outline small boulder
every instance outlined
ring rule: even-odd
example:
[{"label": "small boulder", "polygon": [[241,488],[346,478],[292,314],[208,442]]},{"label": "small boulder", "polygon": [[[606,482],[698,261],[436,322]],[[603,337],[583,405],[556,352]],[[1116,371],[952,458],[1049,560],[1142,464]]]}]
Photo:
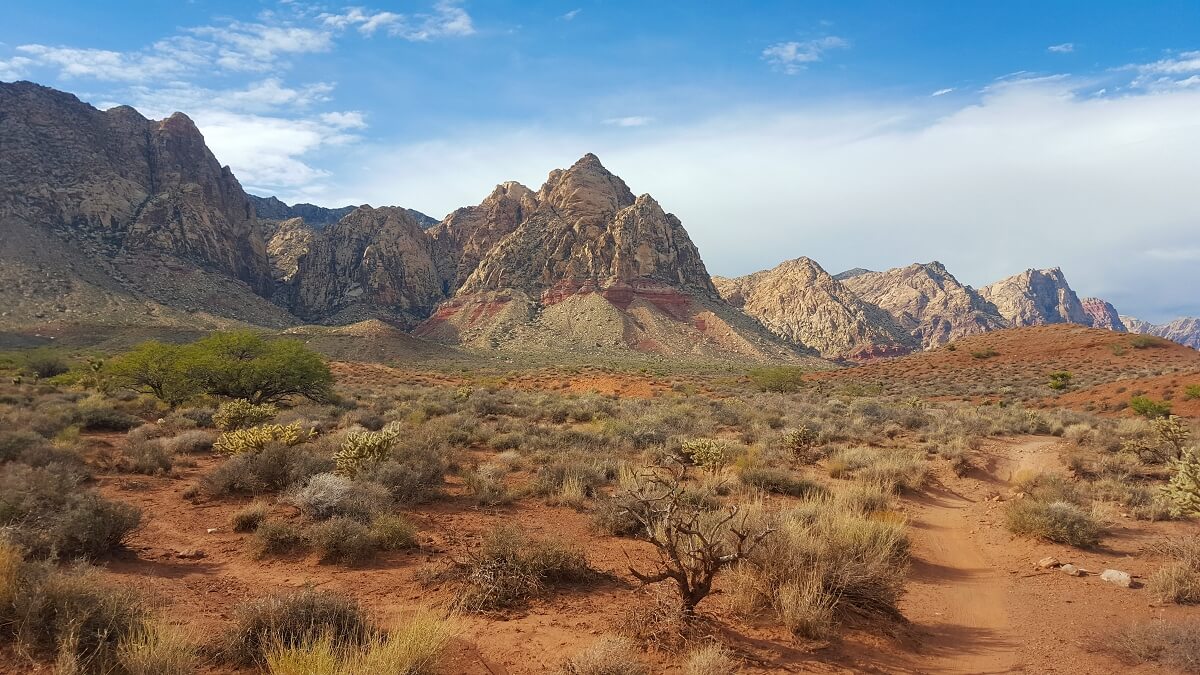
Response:
[{"label": "small boulder", "polygon": [[182,559],[200,559],[205,557],[206,555],[202,550],[196,549],[188,549],[177,552],[176,557]]},{"label": "small boulder", "polygon": [[1101,580],[1126,588],[1130,588],[1133,582],[1130,574],[1126,572],[1112,569],[1106,569],[1101,575]]},{"label": "small boulder", "polygon": [[1063,572],[1071,576],[1080,577],[1078,576],[1083,576],[1084,572],[1072,564],[1063,564],[1059,569]]},{"label": "small boulder", "polygon": [[1040,560],[1036,563],[1036,567],[1040,569],[1046,569],[1060,567],[1061,563],[1056,558],[1049,556]]}]

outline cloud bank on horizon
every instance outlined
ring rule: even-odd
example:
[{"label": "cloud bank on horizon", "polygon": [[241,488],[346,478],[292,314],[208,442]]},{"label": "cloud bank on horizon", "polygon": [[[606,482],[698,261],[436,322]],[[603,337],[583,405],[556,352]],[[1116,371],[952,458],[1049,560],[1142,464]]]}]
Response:
[{"label": "cloud bank on horizon", "polygon": [[1200,152],[1200,51],[1185,41],[1200,24],[1200,11],[1158,17],[1144,8],[1119,21],[1121,35],[1099,33],[1083,16],[1027,21],[1017,34],[998,31],[986,8],[959,8],[962,17],[914,18],[910,13],[878,21],[887,4],[851,12],[832,0],[799,9],[786,2],[768,3],[752,15],[716,15],[623,3],[587,3],[569,9],[498,3],[485,6],[442,0],[397,11],[282,0],[254,14],[231,0],[190,3],[184,8],[156,8],[137,22],[117,21],[76,0],[58,9],[20,2],[0,34],[0,80],[29,79],[72,92],[102,108],[126,103],[157,119],[180,109],[194,118],[220,160],[231,165],[248,191],[294,202],[399,204],[437,215],[480,200],[499,181],[516,179],[536,187],[549,171],[592,151],[639,192],[649,192],[683,220],[713,273],[739,275],[807,254],[834,272],[851,267],[883,268],[938,258],[966,282],[979,286],[1028,267],[1062,266],[1078,292],[1108,298],[1124,313],[1155,321],[1200,312],[1192,281],[1200,277],[1200,201],[1194,198]]}]

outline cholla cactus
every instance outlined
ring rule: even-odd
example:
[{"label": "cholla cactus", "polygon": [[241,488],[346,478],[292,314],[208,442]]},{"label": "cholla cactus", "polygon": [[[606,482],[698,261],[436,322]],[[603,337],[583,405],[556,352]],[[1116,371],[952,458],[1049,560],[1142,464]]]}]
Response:
[{"label": "cholla cactus", "polygon": [[1169,453],[1169,459],[1179,458],[1183,452],[1183,448],[1191,436],[1191,429],[1180,417],[1173,415],[1152,419],[1150,423],[1156,436]]},{"label": "cholla cactus", "polygon": [[805,425],[801,425],[796,428],[784,434],[782,439],[783,445],[794,453],[800,453],[809,449],[815,445],[818,440],[818,433]]},{"label": "cholla cactus", "polygon": [[1200,513],[1200,451],[1192,449],[1183,453],[1180,458],[1172,462],[1175,472],[1171,479],[1163,489],[1164,494],[1173,506],[1172,510],[1181,515],[1187,515]]},{"label": "cholla cactus", "polygon": [[683,442],[681,448],[684,454],[691,459],[694,464],[706,470],[715,471],[728,464],[729,460],[729,448],[724,442],[709,438],[699,438]]},{"label": "cholla cactus", "polygon": [[244,399],[235,399],[221,404],[213,415],[213,422],[218,428],[226,431],[247,428],[264,423],[274,418],[277,413],[277,408],[271,404],[254,404]]},{"label": "cholla cactus", "polygon": [[402,429],[401,423],[395,421],[388,424],[379,431],[374,432],[368,431],[351,433],[347,434],[341,448],[334,456],[338,473],[350,476],[354,476],[367,467],[386,460],[389,456],[392,447],[398,439]]},{"label": "cholla cactus", "polygon": [[267,444],[276,443],[292,446],[309,441],[316,433],[310,428],[307,429],[298,421],[288,425],[266,425],[228,431],[222,434],[212,448],[216,451],[224,454],[238,454],[261,451]]}]

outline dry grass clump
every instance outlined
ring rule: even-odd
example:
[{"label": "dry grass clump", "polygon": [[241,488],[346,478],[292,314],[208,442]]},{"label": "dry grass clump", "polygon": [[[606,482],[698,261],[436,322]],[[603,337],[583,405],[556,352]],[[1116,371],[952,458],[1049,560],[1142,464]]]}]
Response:
[{"label": "dry grass clump", "polygon": [[480,550],[472,553],[466,562],[459,563],[435,577],[455,580],[462,585],[455,604],[465,610],[475,612],[487,612],[519,607],[554,585],[584,583],[594,579],[599,575],[589,564],[584,554],[576,548],[559,541],[532,539],[516,526],[500,526],[485,534]]},{"label": "dry grass clump", "polygon": [[823,485],[796,475],[792,472],[785,470],[766,467],[752,466],[741,471],[739,478],[743,485],[770,493],[799,497],[820,495],[829,492]]},{"label": "dry grass clump", "polygon": [[509,504],[516,498],[508,489],[503,481],[507,471],[503,466],[492,463],[486,463],[464,475],[464,483],[468,491],[480,506],[499,506]]},{"label": "dry grass clump", "polygon": [[170,438],[166,438],[162,442],[167,451],[173,454],[198,454],[211,451],[216,440],[216,436],[212,432],[201,430],[189,430]]},{"label": "dry grass clump", "polygon": [[1094,546],[1100,541],[1102,527],[1091,514],[1076,504],[1066,501],[1043,501],[1035,499],[1024,499],[1009,502],[1005,514],[1008,529],[1015,534],[1043,539],[1057,543],[1061,543],[1083,548]]},{"label": "dry grass clump", "polygon": [[1118,655],[1133,664],[1155,663],[1160,666],[1174,668],[1187,673],[1200,672],[1200,622],[1194,621],[1173,623],[1175,622],[1156,621],[1132,625],[1116,633],[1109,644]]},{"label": "dry grass clump", "polygon": [[447,648],[458,631],[457,624],[453,618],[444,619],[427,612],[419,612],[404,625],[386,635],[374,634],[361,645],[338,645],[331,633],[323,633],[316,640],[294,645],[283,643],[272,644],[264,657],[269,675],[356,675],[367,673],[406,675],[424,675],[435,672]]},{"label": "dry grass clump", "polygon": [[564,663],[561,670],[564,675],[648,675],[651,671],[639,658],[635,645],[626,638],[618,636],[606,636]]},{"label": "dry grass clump", "polygon": [[749,616],[771,610],[793,631],[810,638],[825,638],[831,634],[838,620],[849,615],[899,618],[897,603],[903,591],[907,570],[909,544],[901,522],[870,518],[831,499],[814,499],[796,508],[770,517],[777,530],[745,561],[735,567],[730,598],[734,609]]},{"label": "dry grass clump", "polygon": [[730,652],[717,643],[710,642],[689,652],[683,663],[682,669],[683,675],[731,675],[739,670],[737,661]]},{"label": "dry grass clump", "polygon": [[231,526],[235,532],[254,532],[266,520],[270,507],[266,502],[257,501],[244,507],[235,512],[231,518]]},{"label": "dry grass clump", "polygon": [[901,451],[870,448],[852,448],[837,452],[827,460],[826,467],[830,477],[837,478],[851,477],[873,483],[888,485],[893,492],[921,490],[928,478],[929,468],[921,454]]},{"label": "dry grass clump", "polygon": [[316,524],[308,528],[308,539],[320,555],[320,562],[353,565],[372,557],[378,549],[369,527],[351,518],[338,516]]},{"label": "dry grass clump", "polygon": [[157,621],[146,621],[121,641],[118,647],[118,660],[126,675],[190,675],[197,672],[198,655],[196,645],[180,630],[168,627]]},{"label": "dry grass clump", "polygon": [[124,449],[125,459],[122,467],[129,472],[148,475],[169,474],[174,465],[174,456],[158,438],[146,441],[127,443]]},{"label": "dry grass clump", "polygon": [[264,520],[256,529],[251,547],[252,553],[258,557],[291,553],[305,549],[308,545],[308,541],[303,530],[290,522],[278,520]]},{"label": "dry grass clump", "polygon": [[414,548],[418,548],[417,530],[409,520],[401,515],[385,514],[376,517],[371,523],[370,532],[372,540],[377,548],[384,551],[394,551]]},{"label": "dry grass clump", "polygon": [[244,666],[266,663],[268,654],[275,651],[301,648],[327,638],[333,649],[362,646],[377,632],[366,613],[354,599],[323,591],[303,590],[290,593],[273,595],[244,603],[238,608],[233,625],[222,637],[219,651],[221,656],[231,663]]},{"label": "dry grass clump", "polygon": [[376,514],[389,512],[393,505],[390,493],[385,487],[371,481],[357,480],[331,473],[322,473],[310,477],[305,484],[294,489],[287,495],[287,501],[300,509],[305,515],[318,520],[340,516],[368,523]]},{"label": "dry grass clump", "polygon": [[1173,560],[1149,576],[1147,585],[1149,590],[1165,602],[1173,602],[1181,604],[1193,604],[1200,603],[1200,537],[1192,537],[1167,542],[1158,548]]}]

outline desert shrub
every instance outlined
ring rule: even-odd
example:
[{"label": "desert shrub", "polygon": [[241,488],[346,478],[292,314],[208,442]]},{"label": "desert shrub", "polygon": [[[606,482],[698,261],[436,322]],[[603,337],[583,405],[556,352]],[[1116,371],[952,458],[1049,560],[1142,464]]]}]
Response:
[{"label": "desert shrub", "polygon": [[293,485],[307,481],[310,476],[331,471],[334,463],[330,458],[323,456],[304,445],[294,446],[272,444],[257,452],[238,454],[231,457],[201,480],[205,491],[214,496],[219,496],[237,493],[252,494],[281,491]]},{"label": "desert shrub", "polygon": [[174,464],[173,456],[164,446],[161,442],[156,439],[138,443],[128,443],[124,449],[125,460],[124,468],[130,472],[148,475],[165,474],[170,472]]},{"label": "desert shrub", "polygon": [[144,423],[141,419],[117,410],[110,404],[93,398],[89,398],[79,404],[76,410],[75,421],[82,430],[97,431],[126,431]]},{"label": "desert shrub", "polygon": [[268,444],[278,444],[293,446],[310,441],[316,435],[311,428],[306,428],[300,421],[287,425],[265,425],[223,432],[212,448],[219,453],[234,455],[262,451]]},{"label": "desert shrub", "polygon": [[561,670],[564,675],[648,675],[651,671],[638,657],[635,645],[626,638],[618,636],[605,636],[586,649],[564,663]]},{"label": "desert shrub", "polygon": [[140,511],[129,505],[103,499],[92,490],[80,490],[81,475],[61,470],[61,466],[32,467],[21,464],[0,465],[0,528],[6,528],[16,543],[36,557],[91,558],[103,555],[119,545],[140,522]]},{"label": "desert shrub", "polygon": [[322,563],[356,564],[372,557],[378,549],[369,527],[353,519],[339,516],[314,525],[309,528],[308,535],[310,542],[320,555],[320,559]]},{"label": "desert shrub", "polygon": [[269,512],[269,504],[259,501],[248,505],[235,512],[231,518],[231,523],[232,529],[236,532],[254,532],[266,519]]},{"label": "desert shrub", "polygon": [[1015,534],[1039,538],[1058,543],[1067,544],[1078,547],[1091,547],[1099,542],[1102,528],[1091,515],[1076,504],[1066,501],[1041,501],[1037,499],[1023,499],[1009,502],[1006,508],[1006,518],[1008,529]]},{"label": "desert shrub", "polygon": [[234,624],[223,636],[220,652],[225,659],[233,663],[246,666],[264,663],[268,650],[302,647],[327,637],[336,649],[365,644],[376,632],[365,611],[351,598],[316,590],[303,590],[285,594],[278,594],[247,602],[239,607],[234,618]]},{"label": "desert shrub", "polygon": [[1141,334],[1130,337],[1129,344],[1136,349],[1142,349],[1167,346],[1168,342],[1162,338],[1155,336]]},{"label": "desert shrub", "polygon": [[412,675],[428,675],[436,671],[437,667],[458,629],[454,619],[441,619],[428,612],[419,612],[406,623],[386,636],[374,634],[359,646],[337,647],[329,634],[323,634],[315,640],[297,645],[273,644],[268,648],[265,658],[269,675],[357,675],[365,673]]},{"label": "desert shrub", "polygon": [[17,430],[0,431],[0,462],[17,461],[25,451],[45,443],[45,439],[40,435],[31,431]]},{"label": "desert shrub", "polygon": [[762,467],[750,467],[740,472],[740,479],[742,483],[750,487],[772,493],[800,497],[824,493],[828,490],[818,483],[798,476],[789,471]]},{"label": "desert shrub", "polygon": [[800,425],[782,435],[781,442],[783,447],[797,455],[803,455],[814,447],[817,443],[819,439],[819,433],[806,425]]},{"label": "desert shrub", "polygon": [[851,477],[873,483],[887,485],[893,491],[907,490],[916,491],[923,487],[929,475],[929,468],[920,453],[909,453],[897,450],[889,450],[870,448],[850,448],[836,453],[826,461],[826,469],[830,477],[837,478]]},{"label": "desert shrub", "polygon": [[1191,436],[1191,427],[1179,417],[1172,415],[1155,418],[1150,421],[1151,428],[1154,435],[1158,440],[1163,450],[1165,450],[1166,459],[1174,459],[1179,458]]},{"label": "desert shrub", "polygon": [[354,476],[364,469],[368,469],[388,459],[393,445],[397,442],[403,429],[399,422],[392,422],[383,427],[380,431],[353,432],[346,434],[341,447],[334,456],[339,474]]},{"label": "desert shrub", "polygon": [[9,604],[0,610],[0,630],[10,631],[16,643],[29,653],[56,657],[60,664],[70,664],[79,672],[110,672],[118,666],[120,645],[137,631],[147,616],[146,610],[138,596],[128,589],[104,584],[95,572],[83,567],[60,571],[49,565],[25,563],[18,572],[18,584]]},{"label": "desert shrub", "polygon": [[359,477],[382,485],[387,489],[395,501],[402,504],[421,503],[429,500],[439,493],[445,470],[445,462],[440,457],[422,461],[387,461],[377,464],[366,471]]},{"label": "desert shrub", "polygon": [[219,429],[227,431],[252,427],[260,425],[273,419],[279,411],[274,404],[254,404],[244,399],[235,399],[220,404],[211,419],[214,425]]},{"label": "desert shrub", "polygon": [[312,476],[304,485],[293,490],[287,497],[287,501],[296,506],[304,513],[313,519],[324,519],[341,516],[368,523],[376,514],[388,511],[392,506],[391,496],[384,486],[367,481],[356,481],[337,474],[325,473]]},{"label": "desert shrub", "polygon": [[386,551],[391,551],[418,548],[417,530],[409,520],[402,515],[379,515],[370,523],[370,536],[378,549]]},{"label": "desert shrub", "polygon": [[581,493],[581,497],[593,496],[597,487],[606,482],[606,471],[592,462],[564,459],[539,467],[532,492],[540,496],[548,496],[558,494],[569,484]]},{"label": "desert shrub", "polygon": [[763,391],[782,393],[790,393],[800,390],[804,384],[803,377],[805,372],[803,368],[792,366],[777,366],[753,369],[748,373],[749,378],[754,385]]},{"label": "desert shrub", "polygon": [[299,527],[286,521],[274,520],[264,520],[256,527],[252,549],[256,556],[277,555],[286,554],[305,549],[308,543],[304,533]]},{"label": "desert shrub", "polygon": [[1173,512],[1184,516],[1200,513],[1200,450],[1191,449],[1185,452],[1179,459],[1172,462],[1173,473],[1168,483],[1163,489],[1164,497],[1170,502]]},{"label": "desert shrub", "polygon": [[1185,389],[1184,398],[1187,400],[1193,400],[1200,399],[1200,384],[1196,384],[1192,385],[1188,385]]},{"label": "desert shrub", "polygon": [[683,675],[730,675],[737,672],[738,668],[737,662],[730,652],[715,642],[709,642],[689,652],[684,660],[682,669]]},{"label": "desert shrub", "polygon": [[845,509],[848,513],[865,515],[883,512],[889,509],[894,491],[890,485],[861,481],[856,481],[840,488],[833,499],[839,507]]},{"label": "desert shrub", "polygon": [[461,586],[455,604],[468,611],[487,612],[523,606],[528,600],[541,594],[548,588],[555,585],[587,582],[598,576],[579,549],[558,541],[532,539],[516,526],[500,526],[486,533],[480,549],[470,554],[466,562],[456,564],[442,575],[458,582]]},{"label": "desert shrub", "polygon": [[44,348],[27,351],[21,360],[24,369],[40,378],[49,378],[64,374],[70,370],[70,366],[66,359],[55,350]]},{"label": "desert shrub", "polygon": [[494,464],[483,464],[475,470],[464,475],[464,483],[468,491],[480,506],[496,506],[509,504],[513,501],[514,497],[504,484],[503,477],[506,472],[504,467]]},{"label": "desert shrub", "polygon": [[599,501],[592,512],[592,523],[601,532],[615,536],[630,536],[638,534],[642,531],[641,523],[633,514],[632,509],[636,508],[636,503],[626,495],[614,495],[613,497]]},{"label": "desert shrub", "polygon": [[980,360],[984,360],[995,357],[1001,354],[993,348],[986,348],[981,350],[971,351],[971,357]]},{"label": "desert shrub", "polygon": [[1144,395],[1140,395],[1131,397],[1129,404],[1130,408],[1137,414],[1144,417],[1153,419],[1170,415],[1172,406],[1170,402],[1166,401],[1156,401]]},{"label": "desert shrub", "polygon": [[695,465],[707,470],[714,471],[729,464],[731,459],[729,446],[722,441],[709,438],[697,438],[684,441],[681,446],[681,453]]},{"label": "desert shrub", "polygon": [[772,518],[772,526],[777,528],[755,552],[735,569],[731,598],[734,609],[747,615],[771,610],[792,630],[809,637],[822,638],[829,634],[838,618],[850,615],[896,618],[900,616],[897,606],[906,579],[909,544],[902,523],[892,519],[876,519],[845,508],[834,500],[818,499]]},{"label": "desert shrub", "polygon": [[127,675],[190,675],[197,672],[197,648],[177,630],[169,628],[156,621],[143,621],[142,625],[124,637],[118,646],[118,660],[121,667]]},{"label": "desert shrub", "polygon": [[1200,538],[1192,537],[1179,540],[1169,541],[1158,548],[1171,559],[1168,563],[1151,575],[1147,584],[1149,590],[1165,602],[1173,602],[1181,604],[1193,604],[1200,603]]},{"label": "desert shrub", "polygon": [[216,439],[211,432],[200,430],[190,430],[170,438],[163,439],[162,444],[171,454],[198,454],[212,450]]},{"label": "desert shrub", "polygon": [[1015,484],[1018,493],[1035,501],[1048,502],[1062,501],[1082,506],[1087,505],[1087,497],[1080,485],[1066,476],[1058,473],[1037,473],[1026,476],[1018,474]]},{"label": "desert shrub", "polygon": [[1200,622],[1194,620],[1181,622],[1169,622],[1157,620],[1151,622],[1131,625],[1117,632],[1108,643],[1119,656],[1134,664],[1153,663],[1188,673],[1200,672]]}]

